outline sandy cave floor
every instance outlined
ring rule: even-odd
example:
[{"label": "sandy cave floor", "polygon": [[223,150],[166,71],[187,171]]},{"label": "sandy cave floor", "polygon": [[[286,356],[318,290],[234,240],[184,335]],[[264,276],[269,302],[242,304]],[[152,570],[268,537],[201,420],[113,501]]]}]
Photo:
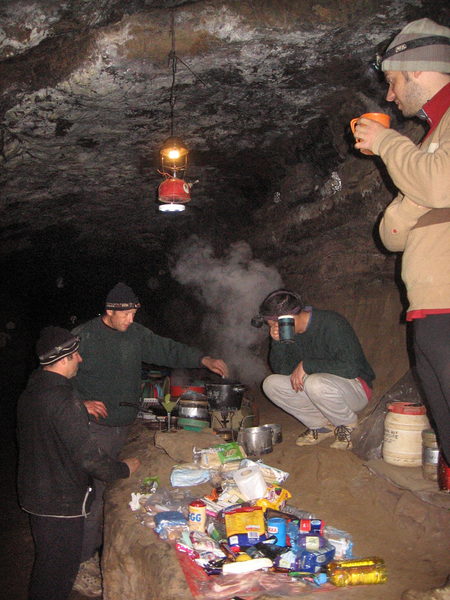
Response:
[{"label": "sandy cave floor", "polygon": [[[424,502],[407,490],[401,489],[373,474],[353,452],[329,449],[330,440],[324,441],[320,446],[301,448],[295,446],[295,440],[301,428],[297,421],[264,399],[260,399],[260,423],[280,422],[283,429],[283,442],[275,447],[272,453],[264,456],[264,462],[281,468],[291,473],[284,485],[293,494],[289,504],[313,513],[327,523],[352,534],[355,554],[359,556],[378,555],[386,561],[389,574],[388,583],[381,585],[345,588],[325,593],[336,598],[360,598],[366,600],[399,600],[403,591],[410,588],[424,590],[442,585],[450,571],[450,520],[448,511]],[[18,508],[15,493],[15,460],[14,429],[12,421],[4,421],[4,455],[1,491],[2,503],[2,558],[0,565],[4,597],[10,600],[25,600],[28,578],[33,558],[33,546],[26,515]],[[168,481],[171,465],[165,452],[156,448],[152,458],[152,474],[159,474],[163,484]],[[84,597],[73,591],[69,600],[79,600]]]}]

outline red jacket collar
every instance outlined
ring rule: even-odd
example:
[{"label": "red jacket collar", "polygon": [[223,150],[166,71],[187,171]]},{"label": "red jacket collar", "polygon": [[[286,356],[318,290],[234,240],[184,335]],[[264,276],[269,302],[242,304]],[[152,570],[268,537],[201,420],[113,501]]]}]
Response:
[{"label": "red jacket collar", "polygon": [[422,107],[422,109],[426,116],[426,119],[430,127],[427,137],[438,124],[446,111],[450,106],[450,83],[449,83],[441,89],[437,94]]}]

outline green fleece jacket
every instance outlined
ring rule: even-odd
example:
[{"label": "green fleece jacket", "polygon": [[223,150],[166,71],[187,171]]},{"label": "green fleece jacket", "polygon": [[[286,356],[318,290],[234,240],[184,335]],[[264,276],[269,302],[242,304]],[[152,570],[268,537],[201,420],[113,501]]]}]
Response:
[{"label": "green fleece jacket", "polygon": [[379,228],[381,239],[387,249],[396,252],[403,251],[402,266],[402,278],[406,285],[410,311],[425,309],[450,309],[450,108],[448,108],[437,126],[419,148],[408,138],[391,129],[387,129],[377,136],[373,150],[384,162],[393,181],[401,192],[386,209]]},{"label": "green fleece jacket", "polygon": [[74,329],[73,333],[81,337],[79,352],[82,359],[77,376],[72,380],[79,395],[83,401],[90,400],[102,401],[106,406],[109,415],[106,419],[100,418],[97,423],[113,426],[127,425],[133,422],[137,413],[136,408],[120,406],[120,402],[138,403],[141,392],[141,372],[142,362],[168,367],[189,368],[197,368],[201,366],[200,361],[204,354],[197,349],[158,335],[140,324],[134,323],[124,332],[120,332],[105,325],[100,316]]},{"label": "green fleece jacket", "polygon": [[300,362],[303,361],[303,368],[307,374],[320,373],[327,373],[350,379],[360,377],[371,387],[375,375],[364,354],[359,341],[352,327],[344,317],[333,311],[321,310],[313,308],[308,327],[304,333],[296,334],[294,343],[285,343],[276,341],[272,339],[269,360],[272,370],[278,374],[290,375]]}]

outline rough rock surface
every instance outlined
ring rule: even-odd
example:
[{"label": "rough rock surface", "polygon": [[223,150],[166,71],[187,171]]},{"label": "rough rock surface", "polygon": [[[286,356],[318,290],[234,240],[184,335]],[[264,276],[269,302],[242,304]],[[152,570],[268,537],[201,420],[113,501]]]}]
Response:
[{"label": "rough rock surface", "polygon": [[[12,307],[18,294],[25,298],[25,310],[34,315],[37,298],[47,299],[40,320],[67,320],[71,312],[83,319],[97,311],[103,294],[119,277],[130,279],[160,309],[167,305],[167,298],[181,295],[170,269],[194,232],[208,242],[220,258],[232,242],[246,240],[255,257],[275,265],[286,284],[296,284],[296,274],[308,284],[355,286],[392,273],[392,262],[375,247],[370,230],[392,193],[378,161],[354,154],[348,130],[349,118],[373,108],[391,113],[394,127],[420,135],[420,125],[407,126],[383,99],[384,88],[368,65],[375,53],[408,21],[425,15],[444,22],[449,18],[447,2],[426,0],[309,1],[227,0],[176,1],[120,0],[63,3],[52,0],[37,3],[5,0],[0,8],[0,163],[1,265],[9,283],[2,292]],[[170,93],[173,75],[167,60],[171,47],[171,8],[175,8],[176,71],[174,132],[185,139],[192,151],[187,179],[200,181],[193,188],[191,205],[181,216],[157,213],[158,148],[170,132]],[[314,247],[318,256],[304,263]]]}]

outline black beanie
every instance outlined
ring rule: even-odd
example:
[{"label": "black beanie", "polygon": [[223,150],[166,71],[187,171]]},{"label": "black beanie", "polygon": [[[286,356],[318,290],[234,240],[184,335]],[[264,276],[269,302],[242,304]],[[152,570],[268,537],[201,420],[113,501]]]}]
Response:
[{"label": "black beanie", "polygon": [[108,294],[106,300],[106,309],[119,311],[123,310],[138,309],[140,306],[139,300],[131,288],[122,282],[118,282]]},{"label": "black beanie", "polygon": [[49,326],[42,329],[40,336],[36,344],[36,351],[38,355],[40,363],[43,366],[52,364],[65,357],[77,351],[80,343],[80,338],[74,335],[67,330],[56,326]]}]

